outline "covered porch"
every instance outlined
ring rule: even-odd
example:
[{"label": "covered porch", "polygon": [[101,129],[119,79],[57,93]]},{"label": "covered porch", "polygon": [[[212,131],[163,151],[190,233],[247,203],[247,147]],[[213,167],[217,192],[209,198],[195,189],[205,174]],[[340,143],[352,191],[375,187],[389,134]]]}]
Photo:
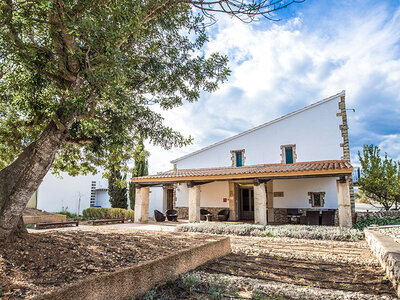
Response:
[{"label": "covered porch", "polygon": [[[150,188],[157,187],[163,187],[167,192],[168,206],[178,210],[181,217],[185,217],[191,222],[199,222],[201,217],[200,208],[207,209],[211,204],[215,209],[224,208],[229,209],[229,221],[236,221],[253,222],[257,224],[280,224],[300,221],[300,214],[307,215],[309,210],[324,214],[327,211],[335,211],[338,225],[342,227],[352,227],[352,213],[350,197],[350,181],[353,168],[347,161],[333,161],[307,162],[288,164],[274,164],[240,167],[196,169],[181,169],[150,176],[131,178],[136,185],[135,222],[140,223],[146,223],[149,219],[149,198]],[[297,217],[290,218],[289,212],[297,211]],[[304,202],[309,201],[310,206]]]}]

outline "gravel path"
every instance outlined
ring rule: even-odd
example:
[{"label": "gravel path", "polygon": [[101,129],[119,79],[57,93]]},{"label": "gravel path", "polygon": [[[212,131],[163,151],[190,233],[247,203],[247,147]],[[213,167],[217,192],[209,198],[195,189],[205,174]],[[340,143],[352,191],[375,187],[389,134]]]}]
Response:
[{"label": "gravel path", "polygon": [[391,227],[387,228],[383,228],[377,229],[383,234],[391,236],[397,243],[400,243],[400,227]]}]

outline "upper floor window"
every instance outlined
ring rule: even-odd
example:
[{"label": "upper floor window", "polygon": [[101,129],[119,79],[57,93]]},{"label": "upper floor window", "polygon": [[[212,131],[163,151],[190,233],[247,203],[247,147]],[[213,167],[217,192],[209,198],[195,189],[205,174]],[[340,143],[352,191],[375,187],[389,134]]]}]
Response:
[{"label": "upper floor window", "polygon": [[282,154],[281,152],[282,159],[281,163],[291,164],[295,163],[297,158],[296,149],[296,145],[292,144],[293,145],[285,145],[281,146],[281,148]]},{"label": "upper floor window", "polygon": [[244,157],[245,150],[243,149],[241,150],[232,150],[231,152],[232,156],[231,158],[232,162],[232,166],[235,167],[240,167],[244,166],[245,156]]}]

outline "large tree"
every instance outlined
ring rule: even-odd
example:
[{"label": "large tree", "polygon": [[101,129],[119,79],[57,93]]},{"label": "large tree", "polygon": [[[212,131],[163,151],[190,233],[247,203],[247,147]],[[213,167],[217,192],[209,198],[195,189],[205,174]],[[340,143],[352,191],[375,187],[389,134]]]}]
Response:
[{"label": "large tree", "polygon": [[4,240],[23,229],[21,215],[28,201],[52,165],[57,169],[74,175],[94,171],[95,167],[104,164],[108,153],[124,156],[124,151],[134,148],[137,133],[154,143],[166,147],[186,145],[190,140],[164,125],[161,115],[152,110],[153,105],[166,109],[181,105],[185,101],[196,101],[202,89],[211,93],[229,74],[226,57],[215,53],[205,58],[200,50],[207,39],[203,22],[203,17],[220,11],[249,22],[258,16],[271,17],[270,13],[297,1],[283,0],[242,1],[234,0],[209,1],[197,0],[145,0],[141,1],[121,0],[106,1],[82,0],[0,0],[0,165],[0,240]]},{"label": "large tree", "polygon": [[382,205],[387,212],[400,198],[400,175],[399,164],[388,157],[386,153],[383,157],[381,157],[379,148],[373,145],[364,145],[362,153],[358,152],[360,163],[361,161],[362,174],[358,181],[359,188],[363,191],[368,198]]}]

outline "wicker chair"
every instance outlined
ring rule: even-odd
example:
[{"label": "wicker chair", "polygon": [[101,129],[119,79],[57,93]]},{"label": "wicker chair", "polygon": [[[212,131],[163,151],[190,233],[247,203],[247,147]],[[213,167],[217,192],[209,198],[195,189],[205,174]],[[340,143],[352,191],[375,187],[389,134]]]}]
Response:
[{"label": "wicker chair", "polygon": [[161,212],[157,210],[154,210],[154,216],[156,221],[159,222],[164,222],[166,218],[166,216]]},{"label": "wicker chair", "polygon": [[173,221],[177,222],[178,220],[177,221],[178,215],[178,211],[173,209],[170,209],[165,212],[167,213],[165,213],[168,220],[169,221]]},{"label": "wicker chair", "polygon": [[200,214],[203,220],[211,221],[212,217],[212,213],[209,211],[205,209],[200,209]]},{"label": "wicker chair", "polygon": [[307,225],[320,225],[320,212],[318,211],[307,211],[306,213]]},{"label": "wicker chair", "polygon": [[322,225],[330,226],[334,226],[334,223],[335,211],[330,210],[328,211],[322,211],[321,224]]},{"label": "wicker chair", "polygon": [[225,210],[221,210],[218,214],[218,220],[221,221],[227,221],[229,219],[229,215],[230,211],[229,209],[223,209]]}]

